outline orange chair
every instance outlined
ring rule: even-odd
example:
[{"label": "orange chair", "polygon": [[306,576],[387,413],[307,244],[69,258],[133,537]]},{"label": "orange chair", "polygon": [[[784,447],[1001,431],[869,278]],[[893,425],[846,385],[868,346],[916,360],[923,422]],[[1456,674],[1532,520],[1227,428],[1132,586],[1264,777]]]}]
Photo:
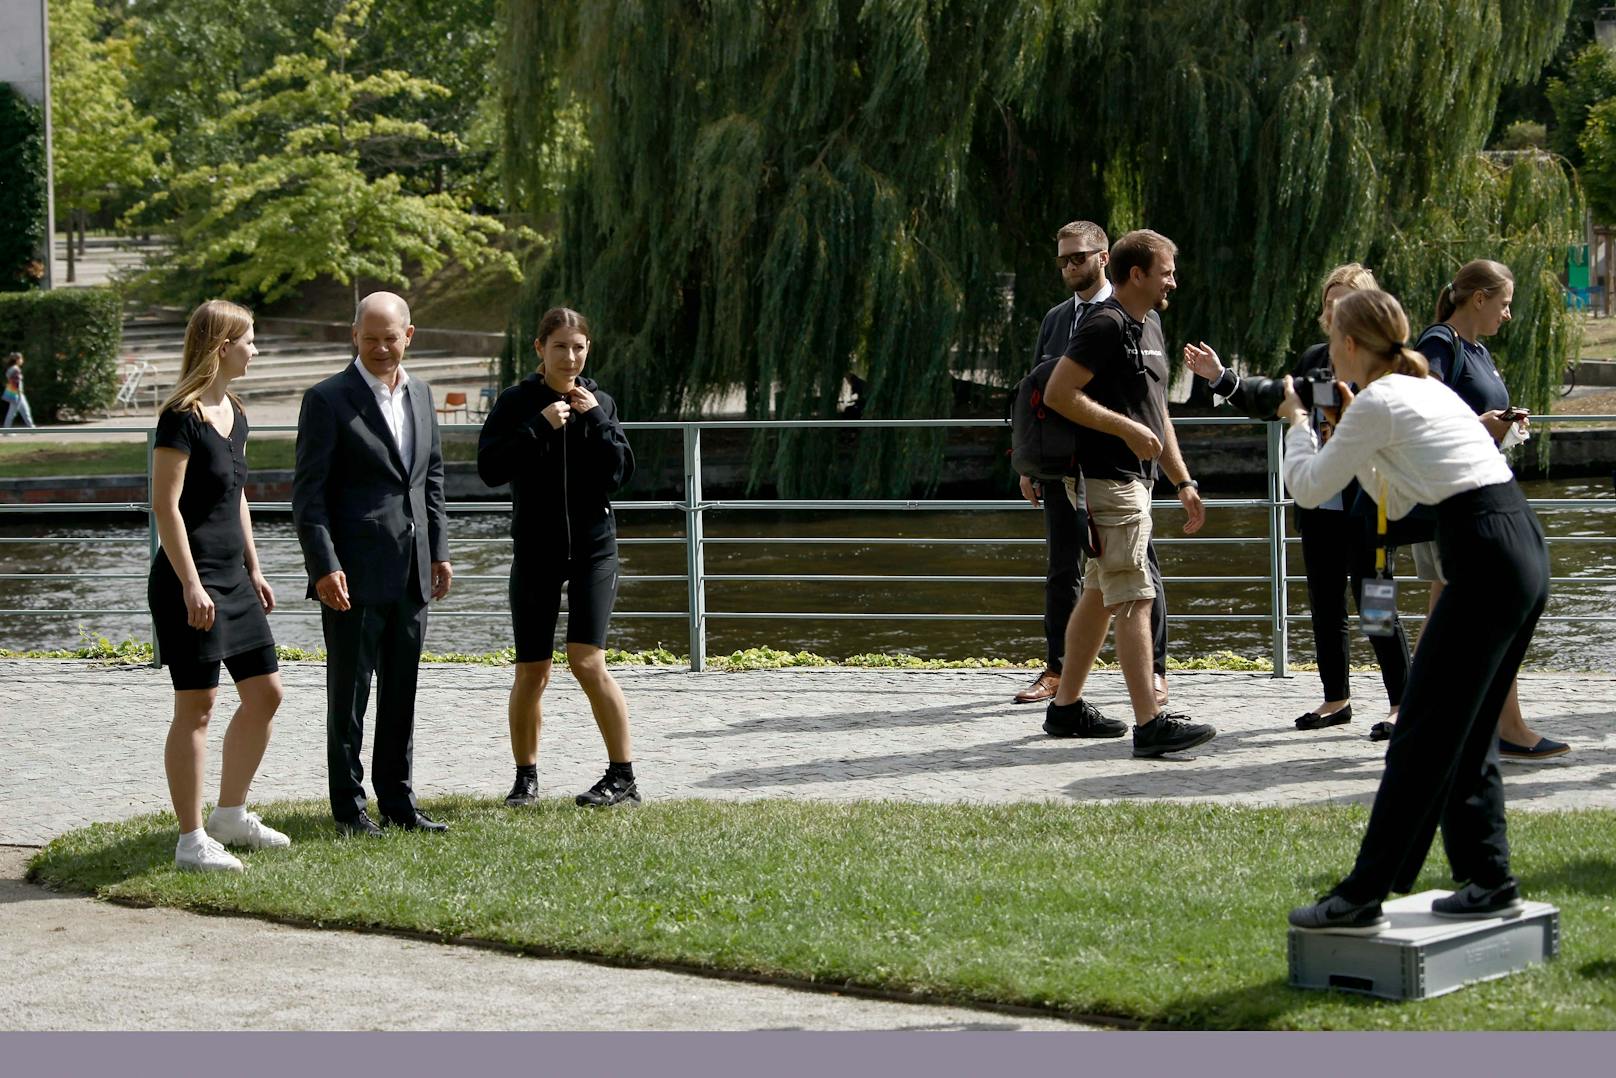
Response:
[{"label": "orange chair", "polygon": [[464,420],[469,421],[469,415],[468,398],[466,392],[447,392],[443,399],[443,403],[436,408],[439,418],[452,416],[458,412]]}]

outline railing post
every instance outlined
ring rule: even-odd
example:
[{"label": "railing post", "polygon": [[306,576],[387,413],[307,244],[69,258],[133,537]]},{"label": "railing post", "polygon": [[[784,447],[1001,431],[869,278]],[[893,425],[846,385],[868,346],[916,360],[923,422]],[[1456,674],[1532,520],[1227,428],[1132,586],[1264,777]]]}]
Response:
[{"label": "railing post", "polygon": [[[159,536],[157,527],[154,501],[153,476],[155,441],[156,432],[155,427],[146,434],[146,467],[145,471],[147,488],[146,504],[148,520],[148,567],[155,559],[159,550]],[[155,615],[152,616],[151,629],[154,668],[161,666],[160,648],[155,625]]]},{"label": "railing post", "polygon": [[1269,512],[1269,546],[1271,587],[1273,678],[1288,678],[1288,603],[1285,496],[1282,471],[1284,424],[1276,420],[1265,423],[1267,439],[1267,469]]},{"label": "railing post", "polygon": [[700,430],[696,424],[686,424],[683,428],[688,606],[690,670],[695,673],[705,669],[705,630],[704,523],[702,497]]}]

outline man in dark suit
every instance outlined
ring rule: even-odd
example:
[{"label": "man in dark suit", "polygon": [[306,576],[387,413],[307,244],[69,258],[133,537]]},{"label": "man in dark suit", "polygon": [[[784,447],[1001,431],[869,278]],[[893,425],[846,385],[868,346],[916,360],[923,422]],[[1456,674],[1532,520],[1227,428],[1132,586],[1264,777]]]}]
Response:
[{"label": "man in dark suit", "polygon": [[330,799],[338,828],[346,834],[379,835],[382,829],[367,815],[361,758],[364,715],[374,674],[377,682],[377,708],[372,757],[372,777],[383,822],[409,830],[446,831],[418,809],[411,783],[414,702],[429,601],[447,595],[453,574],[448,555],[442,453],[430,386],[405,374],[402,363],[414,330],[403,298],[379,291],[359,302],[352,328],[355,363],[306,391],[300,412],[293,494],[294,518],[310,581],[307,595],[322,602],[322,627],[327,650],[327,738]]},{"label": "man in dark suit", "polygon": [[[1039,482],[1024,476],[1020,480],[1021,493],[1036,509],[1042,504],[1045,517],[1047,563],[1044,614],[1047,665],[1034,682],[1014,696],[1017,703],[1041,702],[1052,698],[1058,687],[1067,625],[1078,599],[1083,574],[1087,521],[1081,476],[1077,485],[1079,506],[1074,509],[1062,491],[1047,499]],[[1033,357],[1033,366],[1060,356],[1069,340],[1078,317],[1109,298],[1113,289],[1104,272],[1109,259],[1109,243],[1104,229],[1090,221],[1072,221],[1057,232],[1057,266],[1072,297],[1051,308],[1044,317]],[[1165,601],[1158,559],[1152,543],[1147,551],[1156,595],[1152,605],[1153,679],[1159,703],[1166,703],[1167,618]]]}]

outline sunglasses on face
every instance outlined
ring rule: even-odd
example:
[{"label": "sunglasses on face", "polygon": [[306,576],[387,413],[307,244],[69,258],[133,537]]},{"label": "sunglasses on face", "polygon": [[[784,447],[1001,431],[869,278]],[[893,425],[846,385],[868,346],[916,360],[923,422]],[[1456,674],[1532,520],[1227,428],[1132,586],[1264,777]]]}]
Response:
[{"label": "sunglasses on face", "polygon": [[1076,252],[1064,255],[1057,255],[1056,260],[1057,267],[1063,269],[1069,266],[1074,267],[1080,266],[1091,257],[1103,252],[1096,250]]}]

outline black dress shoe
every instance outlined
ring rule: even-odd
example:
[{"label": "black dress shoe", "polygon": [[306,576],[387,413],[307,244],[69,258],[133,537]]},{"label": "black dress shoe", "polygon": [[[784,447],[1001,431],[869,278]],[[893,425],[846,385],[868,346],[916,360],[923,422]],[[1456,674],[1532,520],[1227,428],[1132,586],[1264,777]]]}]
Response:
[{"label": "black dress shoe", "polygon": [[405,817],[384,816],[384,826],[395,826],[407,831],[423,831],[437,833],[443,833],[448,831],[448,825],[433,820],[417,808],[411,816]]},{"label": "black dress shoe", "polygon": [[380,827],[370,818],[366,812],[362,811],[356,817],[336,820],[336,827],[341,834],[348,837],[380,837],[383,833]]},{"label": "black dress shoe", "polygon": [[1295,719],[1295,727],[1300,730],[1316,730],[1347,723],[1351,721],[1352,714],[1350,703],[1339,710],[1328,715],[1322,715],[1316,712],[1309,712]]}]

